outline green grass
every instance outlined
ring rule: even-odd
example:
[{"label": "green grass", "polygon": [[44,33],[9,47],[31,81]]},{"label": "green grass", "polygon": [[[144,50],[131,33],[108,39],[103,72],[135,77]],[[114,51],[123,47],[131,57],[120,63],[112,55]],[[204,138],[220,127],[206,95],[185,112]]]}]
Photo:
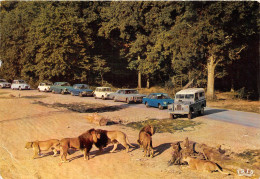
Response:
[{"label": "green grass", "polygon": [[127,127],[131,127],[135,129],[139,130],[143,127],[149,124],[154,126],[156,130],[157,133],[162,133],[166,132],[173,133],[179,130],[181,130],[185,131],[185,128],[192,127],[193,127],[200,124],[200,123],[189,120],[185,120],[167,119],[149,119],[144,121],[138,122],[133,122],[126,124]]}]

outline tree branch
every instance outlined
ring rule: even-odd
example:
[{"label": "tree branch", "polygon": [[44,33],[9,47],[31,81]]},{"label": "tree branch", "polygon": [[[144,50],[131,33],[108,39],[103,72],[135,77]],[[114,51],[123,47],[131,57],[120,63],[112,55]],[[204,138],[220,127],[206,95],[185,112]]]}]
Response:
[{"label": "tree branch", "polygon": [[246,45],[242,46],[242,48],[237,52],[236,53],[237,56],[240,52],[241,53],[242,50],[246,48]]}]

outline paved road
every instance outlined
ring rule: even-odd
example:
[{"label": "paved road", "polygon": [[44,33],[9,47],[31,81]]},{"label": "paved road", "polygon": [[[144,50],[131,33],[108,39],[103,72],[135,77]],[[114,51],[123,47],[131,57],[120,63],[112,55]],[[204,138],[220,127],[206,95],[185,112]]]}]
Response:
[{"label": "paved road", "polygon": [[[241,125],[251,127],[260,128],[260,114],[253,113],[247,112],[243,112],[231,110],[220,109],[210,108],[206,108],[204,117],[208,119],[222,121]],[[80,103],[81,102],[87,102],[100,103],[110,105],[115,105],[128,108],[128,107],[133,108],[139,108],[146,109],[146,106],[142,104],[128,104],[121,102],[115,102],[112,100],[108,100],[94,99],[94,97],[87,97],[81,98],[77,96],[65,95],[58,94],[44,93],[39,93],[39,92],[35,90],[31,90],[29,91],[24,91],[18,92],[22,95],[40,95],[38,94],[45,95],[49,95],[54,97],[58,97],[60,99],[64,98],[68,101],[72,98],[78,98]],[[151,110],[160,110],[157,108],[152,108],[152,107],[148,109]],[[161,111],[161,113],[168,113],[166,109]],[[10,92],[13,90],[5,89],[5,91]]]},{"label": "paved road", "polygon": [[238,111],[221,109],[210,108],[206,108],[205,113],[205,117],[207,117],[209,119],[227,122],[241,125],[246,126],[260,128],[260,115],[255,113],[246,112],[242,112]]}]

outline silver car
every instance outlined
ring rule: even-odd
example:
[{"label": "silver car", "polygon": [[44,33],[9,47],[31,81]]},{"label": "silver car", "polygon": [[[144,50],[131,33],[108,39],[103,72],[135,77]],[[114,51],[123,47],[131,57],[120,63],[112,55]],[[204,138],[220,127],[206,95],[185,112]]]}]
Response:
[{"label": "silver car", "polygon": [[188,115],[188,119],[192,119],[192,114],[196,112],[198,112],[199,115],[203,115],[204,113],[204,109],[206,106],[205,92],[203,88],[190,88],[188,89],[182,90],[176,93],[174,103],[169,105],[168,106],[168,110],[170,114],[170,118],[174,118],[178,116],[179,115]]}]

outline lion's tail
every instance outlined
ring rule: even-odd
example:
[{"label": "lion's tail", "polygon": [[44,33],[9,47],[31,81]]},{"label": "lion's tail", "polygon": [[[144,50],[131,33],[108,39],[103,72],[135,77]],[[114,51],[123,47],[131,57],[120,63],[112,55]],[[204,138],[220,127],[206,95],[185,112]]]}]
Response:
[{"label": "lion's tail", "polygon": [[[224,168],[223,168],[216,163],[216,164],[219,169],[218,171],[223,174],[231,175],[230,174],[231,171],[232,173],[234,172],[228,169]],[[225,169],[227,171],[229,172],[224,172],[223,170]]]},{"label": "lion's tail", "polygon": [[134,147],[136,146],[131,145],[131,143],[129,141],[127,135],[126,137],[126,141],[129,146]]}]

